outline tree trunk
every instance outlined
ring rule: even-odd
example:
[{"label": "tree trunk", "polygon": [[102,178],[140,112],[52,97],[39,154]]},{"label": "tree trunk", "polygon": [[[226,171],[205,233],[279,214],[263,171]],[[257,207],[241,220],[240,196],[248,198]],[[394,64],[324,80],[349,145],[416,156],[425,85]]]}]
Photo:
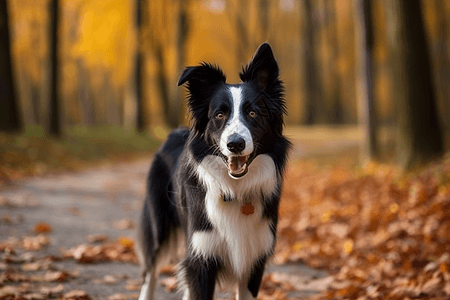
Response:
[{"label": "tree trunk", "polygon": [[136,119],[137,124],[136,124],[138,132],[143,132],[148,129],[149,125],[149,121],[148,119],[149,115],[146,110],[145,99],[146,94],[145,93],[145,54],[143,51],[143,39],[146,21],[144,20],[147,18],[147,14],[145,13],[148,8],[147,1],[145,0],[136,0],[136,27],[138,38],[138,42],[136,56],[135,77],[136,87],[137,121]]},{"label": "tree trunk", "polygon": [[270,14],[269,5],[270,5],[269,0],[259,0],[258,6],[259,12],[259,16],[260,36],[260,40],[259,42],[261,43],[268,40],[269,34],[269,25],[270,19],[269,12]]},{"label": "tree trunk", "polygon": [[60,14],[59,10],[60,8],[59,4],[59,0],[51,0],[49,4],[50,6],[50,62],[51,66],[50,77],[49,84],[50,82],[50,109],[49,128],[49,132],[52,136],[59,137],[62,135],[61,124],[60,98],[59,91],[60,93],[59,82],[59,52],[58,54],[59,46],[59,42],[58,31]]},{"label": "tree trunk", "polygon": [[421,9],[420,0],[386,0],[385,2],[388,25],[388,37],[389,45],[392,56],[392,65],[393,77],[395,81],[394,100],[396,104],[399,138],[398,151],[398,163],[404,168],[409,168],[443,154],[443,139],[436,109],[435,92],[433,88],[431,69]]},{"label": "tree trunk", "polygon": [[235,33],[236,37],[235,41],[236,51],[236,70],[241,71],[242,67],[245,65],[248,58],[247,56],[249,51],[249,49],[252,44],[252,37],[251,37],[248,29],[249,7],[250,4],[249,1],[237,1],[237,8],[235,12],[234,11]]},{"label": "tree trunk", "polygon": [[[177,47],[177,71],[180,72],[185,68],[185,63],[186,45],[189,29],[189,12],[188,12],[190,1],[188,0],[179,0],[179,4],[177,22],[178,27],[177,30],[177,39],[176,43]],[[177,92],[172,95],[168,92],[169,101],[170,101],[169,105],[170,107],[168,112],[167,119],[168,124],[171,128],[175,128],[179,126],[180,122],[182,102],[182,89],[177,89]]]},{"label": "tree trunk", "polygon": [[7,0],[0,0],[0,92],[0,131],[18,131],[22,129],[22,123],[19,116],[19,110],[16,95],[12,70],[12,61],[10,43],[9,25],[8,20]]},{"label": "tree trunk", "polygon": [[356,43],[359,49],[358,54],[359,58],[358,71],[358,86],[357,94],[359,99],[360,121],[364,131],[364,143],[362,149],[362,161],[366,162],[379,157],[379,147],[376,134],[377,130],[377,117],[374,98],[373,87],[374,68],[373,63],[374,38],[372,16],[371,0],[355,0],[354,4],[356,20],[355,21],[357,31],[356,38]]},{"label": "tree trunk", "polygon": [[330,65],[331,71],[331,103],[332,103],[328,118],[331,124],[344,124],[344,110],[340,86],[341,88],[341,77],[339,73],[338,65],[339,55],[339,46],[337,32],[337,20],[336,13],[335,0],[325,0],[325,9],[327,13],[328,22],[328,26],[330,27],[327,31],[327,38],[329,46],[331,53]]},{"label": "tree trunk", "polygon": [[436,44],[433,48],[434,50],[432,53],[435,58],[435,64],[434,77],[436,80],[436,86],[440,100],[440,102],[438,106],[441,111],[440,115],[444,117],[443,121],[446,129],[450,129],[450,53],[448,47],[448,39],[449,35],[448,28],[448,22],[446,16],[445,3],[441,0],[437,0],[435,3],[435,12],[437,31],[438,34]]},{"label": "tree trunk", "polygon": [[311,0],[304,0],[301,9],[305,10],[304,14],[305,18],[305,55],[304,59],[305,63],[305,73],[304,77],[306,81],[305,118],[305,124],[310,125],[318,123],[320,118],[320,110],[324,109],[323,105],[322,88],[321,79],[319,73],[319,69],[316,56],[317,52],[316,41],[315,37],[317,33],[315,29],[314,14]]}]

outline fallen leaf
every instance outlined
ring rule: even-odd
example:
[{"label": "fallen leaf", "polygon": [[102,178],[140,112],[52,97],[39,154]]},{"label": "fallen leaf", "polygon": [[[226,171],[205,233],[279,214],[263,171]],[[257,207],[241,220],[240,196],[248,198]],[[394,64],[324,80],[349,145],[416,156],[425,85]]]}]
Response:
[{"label": "fallen leaf", "polygon": [[68,280],[71,276],[67,272],[63,271],[58,271],[52,272],[50,271],[46,273],[44,279],[46,280],[44,281],[55,282],[64,282]]},{"label": "fallen leaf", "polygon": [[165,287],[165,290],[170,293],[175,291],[177,287],[177,281],[176,277],[172,276],[160,280],[160,284]]},{"label": "fallen leaf", "polygon": [[131,219],[127,218],[124,218],[124,219],[117,221],[114,222],[113,225],[116,229],[123,230],[128,229],[132,229],[135,227],[134,223]]},{"label": "fallen leaf", "polygon": [[159,271],[160,274],[167,275],[174,275],[176,272],[176,267],[172,265],[165,265],[167,266],[162,266]]},{"label": "fallen leaf", "polygon": [[40,300],[47,299],[47,295],[45,295],[41,293],[33,292],[35,293],[24,294],[22,297],[28,300]]},{"label": "fallen leaf", "polygon": [[63,295],[63,299],[68,300],[87,300],[91,299],[84,290],[73,290]]},{"label": "fallen leaf", "polygon": [[51,287],[42,287],[40,288],[40,292],[47,295],[60,294],[64,289],[65,288],[63,284],[58,284],[58,285]]},{"label": "fallen leaf", "polygon": [[95,234],[91,235],[88,235],[86,238],[88,242],[93,243],[100,243],[104,242],[108,240],[108,236],[104,234]]},{"label": "fallen leaf", "polygon": [[52,231],[52,227],[48,224],[44,222],[39,222],[34,225],[34,232],[38,234],[41,233],[48,233]]}]

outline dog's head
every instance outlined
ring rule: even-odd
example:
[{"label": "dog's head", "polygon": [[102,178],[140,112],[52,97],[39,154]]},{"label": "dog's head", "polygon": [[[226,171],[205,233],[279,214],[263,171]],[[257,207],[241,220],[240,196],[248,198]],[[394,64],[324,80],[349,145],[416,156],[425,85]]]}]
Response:
[{"label": "dog's head", "polygon": [[227,166],[229,175],[234,178],[240,178],[246,174],[251,163],[257,155],[267,153],[278,136],[282,136],[283,117],[286,112],[283,96],[283,86],[279,78],[279,69],[270,46],[266,42],[259,47],[251,60],[240,74],[241,84],[227,84],[225,75],[218,67],[205,63],[198,66],[186,68],[179,80],[178,85],[186,84],[189,92],[188,103],[192,118],[192,130],[198,135],[203,137],[215,155],[221,156]]}]

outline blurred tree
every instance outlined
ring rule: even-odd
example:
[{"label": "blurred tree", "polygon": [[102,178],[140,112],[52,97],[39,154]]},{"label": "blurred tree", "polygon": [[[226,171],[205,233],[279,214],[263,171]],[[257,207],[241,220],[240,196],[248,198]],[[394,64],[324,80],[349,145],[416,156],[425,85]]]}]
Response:
[{"label": "blurred tree", "polygon": [[410,168],[429,159],[442,155],[444,149],[441,129],[437,115],[435,93],[433,87],[431,69],[422,15],[420,0],[385,0],[386,16],[388,24],[388,41],[391,53],[394,84],[395,88],[393,98],[397,107],[397,118],[399,134],[398,155],[398,162],[404,168]]},{"label": "blurred tree", "polygon": [[360,123],[362,123],[364,130],[364,144],[362,148],[362,158],[364,162],[378,157],[379,151],[379,147],[377,141],[377,116],[374,98],[374,66],[373,62],[374,50],[374,37],[372,13],[372,5],[370,0],[354,0],[355,14],[356,43],[358,46],[358,54],[359,62],[358,66],[357,93],[360,106]]},{"label": "blurred tree", "polygon": [[147,130],[149,126],[149,122],[148,118],[150,115],[150,113],[146,111],[147,105],[145,105],[146,101],[145,100],[145,76],[146,72],[145,63],[145,56],[143,42],[144,44],[144,31],[148,25],[147,21],[148,17],[146,13],[148,10],[148,4],[147,0],[136,0],[136,27],[138,38],[138,43],[136,55],[136,66],[135,64],[136,72],[136,80],[135,78],[136,86],[136,92],[137,114],[137,130],[140,132]]},{"label": "blurred tree", "polygon": [[[179,0],[178,7],[178,14],[176,18],[177,26],[177,37],[176,44],[177,58],[177,63],[176,63],[178,72],[181,72],[185,67],[185,60],[187,49],[187,38],[190,30],[189,13],[190,0]],[[171,102],[170,105],[169,114],[167,117],[169,125],[173,128],[179,126],[182,110],[182,89],[176,89],[177,92],[175,96],[170,97]]]},{"label": "blurred tree", "polygon": [[269,0],[259,0],[258,5],[259,24],[260,30],[260,36],[259,40],[262,42],[263,41],[267,41],[269,32],[269,25],[270,17],[269,12],[270,14],[269,4]]},{"label": "blurred tree", "polygon": [[17,131],[22,129],[22,124],[19,115],[19,106],[17,102],[12,70],[12,61],[10,43],[10,36],[8,16],[7,1],[5,0],[0,0],[0,92],[0,130],[5,131]]},{"label": "blurred tree", "polygon": [[[41,100],[40,99],[39,86],[34,80],[30,80],[30,98],[32,106],[33,120],[35,124],[41,124],[40,109],[39,105]],[[30,25],[31,29],[30,36],[30,46],[34,49],[39,49],[40,39],[39,24],[36,20],[32,20]]]},{"label": "blurred tree", "polygon": [[61,126],[60,96],[59,65],[59,44],[58,29],[60,25],[59,17],[60,19],[60,5],[59,0],[52,0],[49,2],[50,10],[50,49],[50,63],[51,67],[49,84],[50,82],[50,108],[49,112],[50,116],[49,121],[49,133],[53,136],[60,137],[62,133]]},{"label": "blurred tree", "polygon": [[180,124],[181,110],[181,100],[179,91],[174,89],[176,85],[176,75],[180,73],[184,67],[184,56],[186,52],[186,39],[188,34],[189,22],[188,14],[190,1],[177,0],[170,2],[161,0],[159,1],[150,1],[150,6],[149,15],[150,25],[148,31],[149,48],[153,57],[156,80],[156,84],[162,104],[165,121],[170,127],[175,128]]},{"label": "blurred tree", "polygon": [[448,42],[447,37],[449,36],[449,32],[447,23],[448,18],[444,1],[440,0],[434,0],[435,6],[433,11],[436,18],[436,25],[437,39],[433,54],[435,58],[435,76],[441,105],[439,107],[442,111],[442,116],[448,116],[444,118],[444,123],[450,130],[450,57],[450,53],[448,47]]},{"label": "blurred tree", "polygon": [[331,124],[344,124],[344,110],[342,100],[340,86],[341,88],[341,78],[338,67],[339,52],[339,48],[337,30],[337,22],[335,2],[337,0],[325,0],[325,4],[326,20],[328,28],[327,31],[327,41],[330,54],[330,64],[327,68],[331,68],[331,85],[330,90],[331,100],[330,98],[331,106],[331,110],[328,117]]},{"label": "blurred tree", "polygon": [[310,125],[325,121],[321,117],[324,108],[322,88],[322,81],[319,72],[319,68],[317,60],[317,52],[318,52],[316,40],[317,32],[316,28],[315,15],[312,0],[303,0],[300,9],[305,12],[300,15],[303,15],[305,19],[305,38],[304,42],[305,44],[304,70],[305,74],[303,77],[306,81],[305,87],[306,91],[305,95],[305,124]]},{"label": "blurred tree", "polygon": [[237,62],[236,70],[240,71],[243,65],[245,65],[248,59],[247,54],[249,53],[252,43],[250,34],[249,29],[249,19],[250,1],[237,1],[236,8],[232,14],[234,14],[235,30],[235,35],[237,36],[235,45],[236,49],[236,64]]}]

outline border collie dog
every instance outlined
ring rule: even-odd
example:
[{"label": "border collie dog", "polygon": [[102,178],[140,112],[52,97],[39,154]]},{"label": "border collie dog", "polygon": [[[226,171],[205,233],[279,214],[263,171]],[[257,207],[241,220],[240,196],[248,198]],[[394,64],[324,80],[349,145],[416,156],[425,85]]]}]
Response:
[{"label": "border collie dog", "polygon": [[283,135],[283,118],[286,112],[282,83],[279,78],[279,70],[270,46],[265,42],[257,50],[252,59],[240,74],[241,84],[227,84],[224,74],[218,67],[205,63],[198,66],[185,68],[177,85],[187,84],[191,124],[190,129],[178,129],[170,133],[167,140],[156,153],[148,175],[147,192],[138,228],[137,253],[143,272],[144,280],[139,299],[153,299],[159,266],[168,262],[167,257],[180,261],[178,275],[179,284],[183,292],[183,300],[213,299],[216,283],[222,287],[235,289],[239,300],[256,299],[260,286],[266,262],[274,251],[281,187],[290,143]]}]

